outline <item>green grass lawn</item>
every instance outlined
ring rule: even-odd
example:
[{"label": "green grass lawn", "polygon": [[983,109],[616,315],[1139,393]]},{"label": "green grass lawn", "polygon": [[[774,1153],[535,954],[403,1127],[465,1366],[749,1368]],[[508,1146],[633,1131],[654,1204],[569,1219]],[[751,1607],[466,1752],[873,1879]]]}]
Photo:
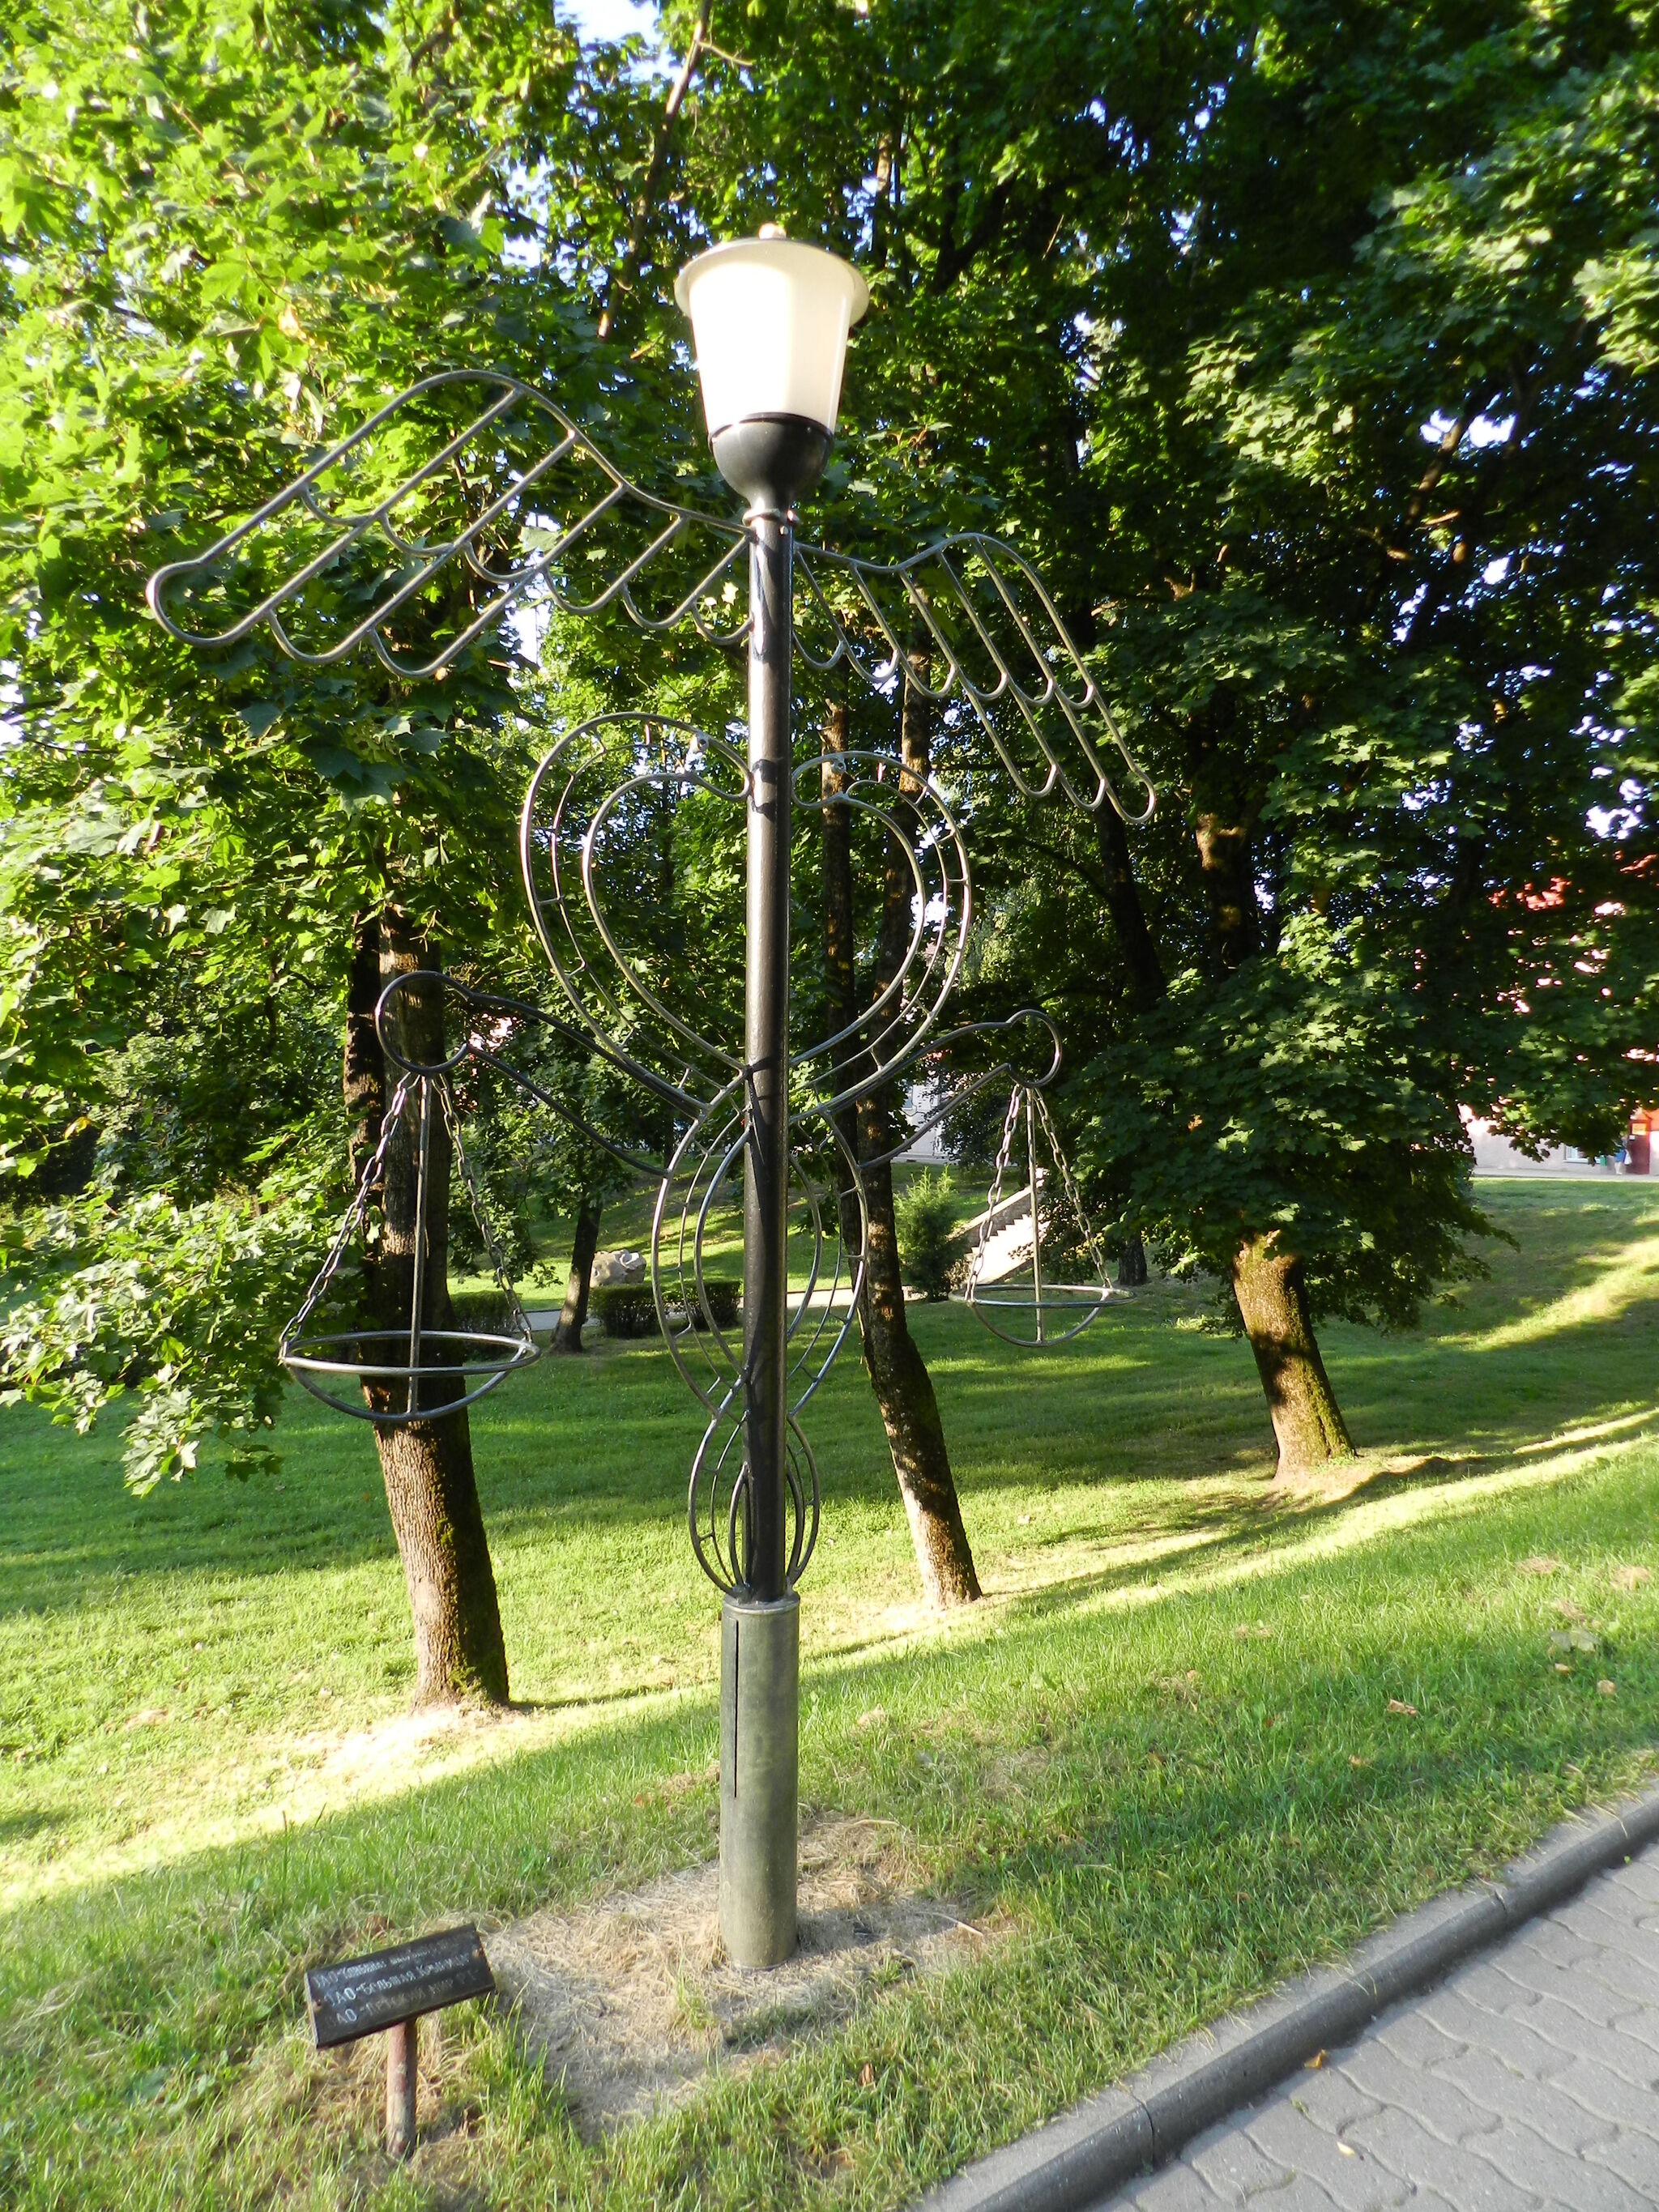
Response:
[{"label": "green grass lawn", "polygon": [[[617,1346],[515,1377],[475,1418],[518,1710],[494,1723],[412,1719],[407,1612],[368,1431],[297,1401],[284,1420],[282,1486],[234,1488],[213,1474],[141,1503],[121,1492],[112,1435],[80,1443],[21,1411],[0,1416],[0,2200],[26,2205],[890,2205],[1246,1996],[1348,1943],[1386,1914],[1514,1852],[1566,1809],[1638,1783],[1659,1748],[1659,1586],[1620,1571],[1659,1565],[1659,1194],[1636,1182],[1484,1185],[1518,1247],[1413,1337],[1328,1330],[1327,1359],[1364,1457],[1317,1494],[1272,1492],[1270,1435],[1248,1348],[1202,1333],[1188,1294],[1162,1285],[1057,1354],[1019,1355],[956,1307],[912,1310],[937,1382],[988,1602],[945,1624],[924,1616],[874,1405],[852,1355],[805,1415],[825,1480],[825,1537],[805,1583],[803,1803],[895,1822],[915,1880],[970,1906],[984,1953],[944,1979],[872,1993],[854,2018],[776,2065],[722,2067],[684,2109],[586,2148],[505,2021],[471,2008],[449,2014],[414,2168],[385,2163],[372,2058],[317,2057],[301,2026],[304,1966],[434,1924],[590,1899],[713,1852],[718,1601],[694,1569],[684,1531],[684,1480],[701,1424],[658,1347]],[[1581,1614],[1595,1649],[1552,1645]]]}]

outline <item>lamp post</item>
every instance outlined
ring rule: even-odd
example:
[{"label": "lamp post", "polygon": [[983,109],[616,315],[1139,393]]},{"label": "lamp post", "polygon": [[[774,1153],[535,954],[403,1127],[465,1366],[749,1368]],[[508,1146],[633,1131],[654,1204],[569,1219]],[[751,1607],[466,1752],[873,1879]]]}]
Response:
[{"label": "lamp post", "polygon": [[[966,953],[972,903],[963,828],[931,776],[898,805],[888,755],[837,753],[823,799],[878,828],[909,875],[913,924],[902,962],[852,1027],[793,1049],[788,1032],[790,817],[794,780],[830,763],[791,760],[794,592],[811,605],[799,654],[820,676],[842,666],[884,697],[901,681],[958,702],[1021,795],[1146,821],[1155,800],[1034,565],[1020,550],[977,532],[950,535],[890,564],[795,542],[793,504],[818,477],[832,447],[848,331],[867,307],[867,287],[848,264],[771,231],[711,249],[681,271],[675,296],[691,320],[714,459],[746,506],[741,522],[672,504],[630,483],[552,398],[501,370],[437,369],[375,409],[246,518],[149,578],[149,605],[170,636],[196,648],[224,649],[262,629],[286,657],[318,670],[370,649],[396,680],[439,680],[519,606],[541,602],[576,620],[617,609],[653,634],[690,627],[715,648],[749,647],[748,760],[723,738],[649,713],[605,713],[560,736],[532,777],[520,823],[520,858],[531,919],[563,998],[562,1014],[418,974],[402,975],[382,998],[377,1027],[404,988],[441,993],[470,1024],[459,1049],[430,1066],[406,1061],[383,1026],[381,1049],[402,1075],[354,1202],[278,1352],[295,1377],[339,1411],[386,1426],[472,1404],[537,1352],[464,1161],[449,1075],[464,1063],[489,1066],[635,1171],[659,1178],[651,1252],[656,1310],[674,1365],[710,1418],[690,1475],[688,1528],[698,1565],[722,1592],[720,1925],[729,1955],[743,1966],[781,1963],[795,1948],[799,1746],[799,1582],[818,1532],[819,1480],[797,1415],[827,1375],[851,1328],[865,1255],[854,1254],[848,1311],[804,1328],[824,1237],[807,1177],[815,1260],[792,1323],[787,1278],[793,1056],[799,1115],[834,1152],[865,1215],[861,1164],[840,1139],[837,1117],[860,1096],[903,1082],[927,1053],[1035,1024],[1051,1048],[1047,1074],[1019,1077],[1011,1059],[981,1072],[922,1127],[1005,1077],[1015,1085],[968,1302],[1011,1341],[1058,1344],[1078,1334],[1110,1295],[1105,1284],[1064,1288],[1067,1327],[1053,1330],[1054,1287],[1035,1260],[1030,1295],[975,1297],[1024,1098],[1035,1237],[1042,1234],[1035,1143],[1041,1126],[1072,1214],[1083,1218],[1038,1093],[1060,1067],[1058,1032],[1041,1008],[945,1030],[939,1023]],[[742,806],[746,848],[743,1048],[665,1003],[610,927],[597,878],[610,809],[642,788]],[[405,1340],[329,1316],[396,1131],[418,1103],[421,1130],[440,1109],[513,1320],[507,1331],[412,1327]],[[652,1097],[680,1133],[665,1161],[629,1151],[501,1055],[504,1029],[539,1023]],[[728,1345],[703,1276],[704,1241],[716,1193],[740,1152],[744,1164],[744,1312],[741,1343]],[[944,668],[939,684],[904,671],[907,641],[921,625]],[[731,623],[719,610],[746,547],[751,579],[747,617]],[[423,1249],[431,1176],[417,1176],[414,1247]],[[1145,793],[1133,809],[1113,785],[1120,766]],[[678,1210],[678,1256],[665,1261],[665,1222]],[[1032,1338],[988,1309],[1033,1316]]]},{"label": "lamp post", "polygon": [[675,298],[692,322],[711,447],[723,477],[744,498],[750,548],[744,1059],[749,1137],[744,1165],[743,1388],[744,1586],[726,1595],[722,1620],[720,1922],[726,1952],[739,1966],[776,1965],[796,1948],[799,1597],[787,1582],[788,1099],[793,504],[819,477],[832,446],[848,330],[868,306],[868,287],[853,267],[770,229],[757,237],[715,247],[681,271]]}]

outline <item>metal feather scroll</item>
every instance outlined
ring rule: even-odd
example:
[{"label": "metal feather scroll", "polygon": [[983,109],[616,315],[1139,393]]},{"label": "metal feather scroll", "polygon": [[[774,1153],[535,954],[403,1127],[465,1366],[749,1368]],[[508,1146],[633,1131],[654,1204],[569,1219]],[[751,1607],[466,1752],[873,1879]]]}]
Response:
[{"label": "metal feather scroll", "polygon": [[[577,421],[538,389],[501,371],[448,370],[426,377],[379,407],[258,509],[196,555],[158,569],[147,587],[151,611],[171,635],[199,647],[229,647],[263,625],[293,660],[320,669],[368,645],[393,673],[410,681],[439,676],[516,610],[589,617],[615,607],[649,632],[690,626],[708,643],[735,649],[750,634],[738,569],[749,533],[743,523],[658,498],[626,478]],[[844,664],[881,694],[908,681],[932,700],[964,703],[1024,796],[1062,795],[1089,812],[1109,803],[1129,823],[1149,819],[1156,799],[1034,565],[1014,548],[981,532],[947,537],[896,563],[878,563],[808,544],[796,544],[798,650],[821,673]],[[918,640],[940,671],[937,681],[906,660]]]},{"label": "metal feather scroll", "polygon": [[198,647],[233,646],[263,624],[289,657],[309,667],[327,667],[367,643],[395,675],[412,682],[441,674],[519,605],[541,603],[570,617],[592,617],[616,605],[644,629],[666,631],[690,622],[709,643],[736,647],[749,633],[731,573],[746,541],[743,526],[658,500],[623,477],[576,422],[537,389],[502,373],[453,370],[426,377],[380,407],[258,508],[197,555],[157,570],[147,587],[150,609],[170,634]]}]

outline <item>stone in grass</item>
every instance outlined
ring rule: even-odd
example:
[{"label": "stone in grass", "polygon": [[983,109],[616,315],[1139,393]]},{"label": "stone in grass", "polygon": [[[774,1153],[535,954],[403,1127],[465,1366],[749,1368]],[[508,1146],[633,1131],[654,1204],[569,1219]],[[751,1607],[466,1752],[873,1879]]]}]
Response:
[{"label": "stone in grass", "polygon": [[591,1289],[636,1285],[644,1282],[647,1264],[642,1254],[632,1249],[598,1250],[594,1255],[590,1279]]}]

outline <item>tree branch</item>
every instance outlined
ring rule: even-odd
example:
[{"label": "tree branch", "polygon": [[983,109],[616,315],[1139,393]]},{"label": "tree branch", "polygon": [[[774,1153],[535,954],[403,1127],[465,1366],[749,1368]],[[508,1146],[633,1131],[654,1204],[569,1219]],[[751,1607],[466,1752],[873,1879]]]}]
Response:
[{"label": "tree branch", "polygon": [[713,0],[701,0],[696,25],[681,67],[670,88],[634,212],[627,247],[612,282],[597,329],[599,341],[609,341],[615,325],[612,301],[615,295],[630,291],[641,268],[656,191],[666,159],[675,122],[702,58],[708,47]]}]

